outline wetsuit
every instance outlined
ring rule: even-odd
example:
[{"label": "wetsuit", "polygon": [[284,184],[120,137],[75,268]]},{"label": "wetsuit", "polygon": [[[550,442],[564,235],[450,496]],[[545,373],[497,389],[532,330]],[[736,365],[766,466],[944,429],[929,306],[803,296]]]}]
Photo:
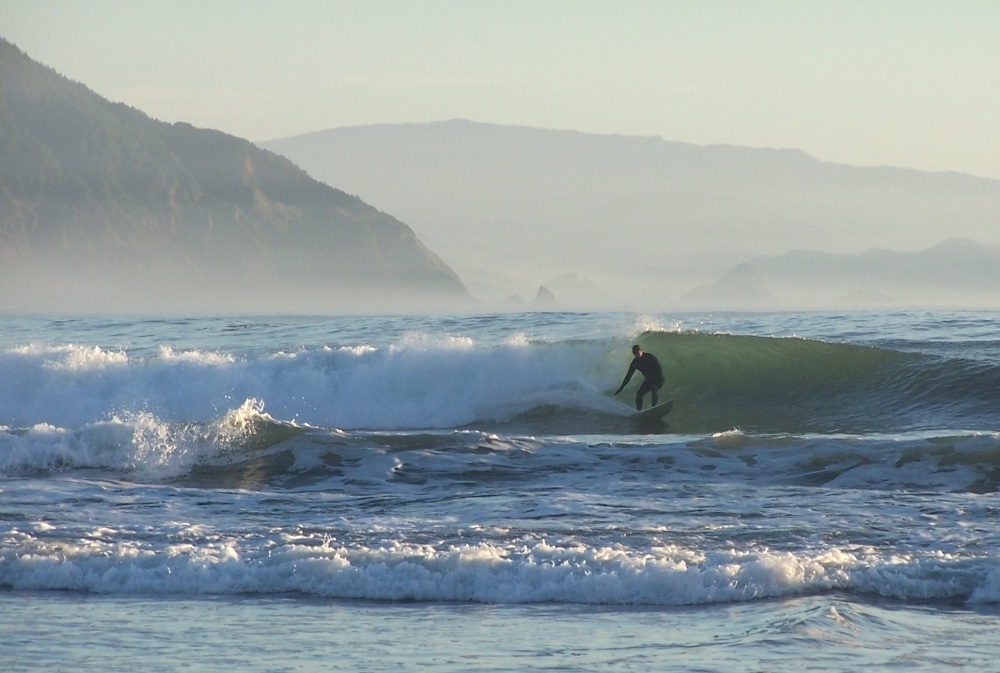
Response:
[{"label": "wetsuit", "polygon": [[640,371],[645,377],[636,394],[636,409],[641,411],[643,404],[643,397],[647,392],[651,393],[651,400],[652,406],[656,406],[658,399],[658,391],[664,384],[664,377],[661,366],[657,358],[649,353],[643,352],[642,355],[634,358],[618,391],[619,392],[627,385],[636,370]]}]

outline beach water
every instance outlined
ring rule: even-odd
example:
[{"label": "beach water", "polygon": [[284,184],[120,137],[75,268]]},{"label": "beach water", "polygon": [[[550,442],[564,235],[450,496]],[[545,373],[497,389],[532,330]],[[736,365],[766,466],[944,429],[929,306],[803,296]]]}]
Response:
[{"label": "beach water", "polygon": [[[0,335],[0,642],[6,671],[175,670],[675,670],[740,671],[989,668],[1000,653],[994,634],[1000,626],[1000,347],[1000,313],[909,311],[844,313],[696,314],[533,313],[455,316],[100,318],[5,317]],[[660,358],[667,380],[660,398],[676,401],[665,426],[638,426],[629,419],[638,378],[615,399],[635,342]]]}]

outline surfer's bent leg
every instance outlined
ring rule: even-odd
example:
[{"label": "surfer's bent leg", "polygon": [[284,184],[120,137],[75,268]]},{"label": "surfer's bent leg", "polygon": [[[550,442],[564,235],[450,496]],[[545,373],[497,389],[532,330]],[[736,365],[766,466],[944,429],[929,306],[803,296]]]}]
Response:
[{"label": "surfer's bent leg", "polygon": [[651,394],[651,407],[655,407],[658,403],[658,393],[664,383],[662,380],[657,382],[647,380],[642,383],[637,393],[636,402],[636,407],[637,411],[641,411],[643,406],[642,399],[647,392]]},{"label": "surfer's bent leg", "polygon": [[658,394],[660,390],[663,386],[665,382],[662,378],[657,384],[655,384],[651,392],[651,406],[656,406],[658,403]]},{"label": "surfer's bent leg", "polygon": [[656,384],[646,379],[640,386],[636,395],[636,410],[641,411],[643,407],[643,398],[645,394],[652,391],[652,400],[653,406],[655,406],[657,397],[656,396],[656,391],[657,389]]}]

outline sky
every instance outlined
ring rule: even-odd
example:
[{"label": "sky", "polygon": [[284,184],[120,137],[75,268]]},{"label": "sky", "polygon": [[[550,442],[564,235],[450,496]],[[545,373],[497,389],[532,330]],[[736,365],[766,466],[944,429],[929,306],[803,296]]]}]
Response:
[{"label": "sky", "polygon": [[1000,180],[1000,3],[995,0],[659,0],[353,0],[169,0],[0,0],[0,35],[37,60],[112,100],[124,102],[164,121],[184,121],[261,142],[341,126],[468,119],[480,122],[662,138],[693,143],[800,149],[821,160],[856,165],[889,165],[936,171],[957,171]]}]

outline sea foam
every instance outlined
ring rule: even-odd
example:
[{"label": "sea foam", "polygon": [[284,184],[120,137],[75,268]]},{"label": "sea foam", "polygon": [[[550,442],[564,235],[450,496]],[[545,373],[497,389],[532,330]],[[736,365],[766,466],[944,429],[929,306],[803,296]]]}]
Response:
[{"label": "sea foam", "polygon": [[209,422],[250,399],[262,400],[275,418],[331,427],[399,428],[459,426],[480,418],[509,416],[539,403],[558,403],[563,397],[585,391],[598,405],[607,402],[600,387],[604,373],[593,368],[594,350],[570,346],[539,348],[516,338],[507,344],[480,349],[469,339],[411,334],[389,347],[329,347],[239,356],[225,353],[160,347],[156,354],[135,358],[123,352],[76,346],[16,348],[0,354],[0,368],[6,375],[0,381],[0,422],[17,429],[44,423],[66,428],[76,428],[129,413],[149,412],[164,422]]},{"label": "sea foam", "polygon": [[210,530],[186,528],[170,541],[146,542],[123,530],[94,531],[74,545],[47,543],[46,533],[23,530],[8,531],[1,547],[22,550],[18,555],[0,550],[0,575],[8,586],[23,590],[56,589],[108,593],[228,594],[293,592],[333,598],[500,603],[565,603],[635,605],[686,605],[739,602],[769,598],[817,594],[835,590],[862,595],[921,600],[967,598],[982,602],[997,601],[995,570],[982,565],[969,568],[961,575],[944,571],[960,560],[940,555],[883,557],[877,550],[832,548],[795,552],[752,548],[701,550],[678,545],[663,545],[639,552],[619,548],[525,540],[516,544],[475,543],[440,546],[393,541],[376,546],[345,546],[327,537],[283,535],[262,541],[221,536]]}]

